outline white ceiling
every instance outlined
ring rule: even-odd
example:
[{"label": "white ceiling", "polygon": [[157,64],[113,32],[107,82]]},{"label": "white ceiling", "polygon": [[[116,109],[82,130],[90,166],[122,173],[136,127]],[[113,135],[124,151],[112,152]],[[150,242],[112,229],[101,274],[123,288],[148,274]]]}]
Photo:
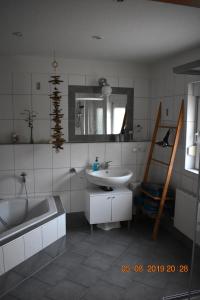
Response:
[{"label": "white ceiling", "polygon": [[[144,0],[126,0],[122,3],[110,0],[1,0],[0,17],[0,30],[1,38],[0,55],[33,55],[50,56],[55,48],[57,56],[71,58],[101,59],[112,60],[134,60],[148,62],[200,45],[200,9],[190,7],[166,4]],[[90,37],[93,35],[101,35],[105,38],[101,40],[95,40]],[[16,31],[22,31],[23,37],[16,37],[11,34]]]}]

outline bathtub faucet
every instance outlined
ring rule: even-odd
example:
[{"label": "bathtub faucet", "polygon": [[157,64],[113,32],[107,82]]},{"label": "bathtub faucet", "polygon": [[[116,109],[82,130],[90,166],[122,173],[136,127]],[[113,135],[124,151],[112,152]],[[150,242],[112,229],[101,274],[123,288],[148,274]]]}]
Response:
[{"label": "bathtub faucet", "polygon": [[25,200],[26,198],[25,211],[24,220],[27,218],[29,201],[28,197],[28,193],[26,183],[26,178],[27,174],[24,172],[23,171],[20,175],[22,178],[22,183],[24,186],[26,196]]}]

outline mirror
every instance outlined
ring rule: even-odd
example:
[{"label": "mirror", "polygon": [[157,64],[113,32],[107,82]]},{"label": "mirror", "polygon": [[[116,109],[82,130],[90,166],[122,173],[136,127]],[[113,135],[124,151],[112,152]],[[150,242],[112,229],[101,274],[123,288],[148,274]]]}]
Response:
[{"label": "mirror", "polygon": [[69,141],[114,141],[119,140],[119,136],[123,135],[123,139],[130,140],[133,127],[133,89],[129,88],[112,88],[112,94],[108,96],[102,95],[101,91],[101,87],[89,86],[69,86]]}]

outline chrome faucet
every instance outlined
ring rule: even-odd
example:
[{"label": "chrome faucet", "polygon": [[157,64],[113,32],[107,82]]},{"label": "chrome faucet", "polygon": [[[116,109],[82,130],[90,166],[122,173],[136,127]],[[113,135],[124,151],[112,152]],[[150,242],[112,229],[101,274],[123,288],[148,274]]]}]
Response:
[{"label": "chrome faucet", "polygon": [[106,169],[110,168],[109,167],[109,164],[113,161],[105,161],[103,164],[103,168]]}]

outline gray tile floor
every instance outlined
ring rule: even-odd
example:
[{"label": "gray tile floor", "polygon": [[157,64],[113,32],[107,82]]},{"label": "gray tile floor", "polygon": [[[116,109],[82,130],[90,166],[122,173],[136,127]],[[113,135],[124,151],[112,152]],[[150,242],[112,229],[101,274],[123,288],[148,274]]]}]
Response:
[{"label": "gray tile floor", "polygon": [[[89,300],[155,300],[160,299],[164,296],[181,292],[186,291],[189,274],[180,272],[147,272],[147,265],[177,265],[189,264],[191,252],[180,242],[175,239],[171,234],[164,230],[161,230],[157,241],[151,241],[151,224],[147,221],[133,223],[130,231],[125,227],[106,232],[99,229],[95,229],[93,235],[90,234],[88,225],[80,222],[79,226],[69,226],[66,242],[66,249],[65,253],[58,257],[51,263],[35,274],[1,299],[8,300],[12,300],[16,299],[23,300],[61,300],[72,300],[76,299]],[[195,277],[193,283],[194,288],[200,288],[200,275],[199,264],[196,264]],[[123,265],[128,265],[132,268],[130,272],[122,272],[121,270]],[[143,266],[143,272],[136,272],[133,270],[135,265],[139,265]]]}]

